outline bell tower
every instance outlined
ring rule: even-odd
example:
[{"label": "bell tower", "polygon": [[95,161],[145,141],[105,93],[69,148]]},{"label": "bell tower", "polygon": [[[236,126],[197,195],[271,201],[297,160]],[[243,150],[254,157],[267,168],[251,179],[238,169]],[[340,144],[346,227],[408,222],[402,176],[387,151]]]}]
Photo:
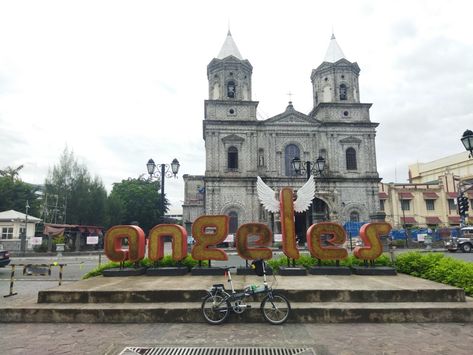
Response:
[{"label": "bell tower", "polygon": [[356,62],[353,63],[347,60],[343,52],[338,44],[333,33],[323,63],[317,68],[312,71],[311,78],[313,89],[313,100],[315,109],[321,103],[360,103],[358,78],[360,69]]},{"label": "bell tower", "polygon": [[207,70],[207,74],[209,86],[209,99],[205,101],[205,120],[256,120],[256,109],[258,102],[252,101],[252,84],[251,77],[253,68],[249,61],[243,58],[234,41],[230,31],[228,31],[225,41],[217,57],[212,60],[208,65]]}]

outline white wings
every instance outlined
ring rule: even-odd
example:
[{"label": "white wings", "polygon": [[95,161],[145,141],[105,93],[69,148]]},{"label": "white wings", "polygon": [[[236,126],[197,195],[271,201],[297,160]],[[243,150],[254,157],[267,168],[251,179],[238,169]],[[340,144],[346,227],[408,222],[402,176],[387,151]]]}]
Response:
[{"label": "white wings", "polygon": [[257,180],[257,187],[258,197],[261,203],[267,211],[275,213],[278,212],[280,208],[279,203],[275,196],[276,192],[263,182],[263,181],[258,175]]},{"label": "white wings", "polygon": [[[315,181],[312,175],[308,180],[297,192],[297,198],[294,202],[294,211],[299,213],[307,210],[311,204],[315,196]],[[263,181],[258,175],[257,180],[257,187],[258,197],[261,203],[267,211],[275,213],[280,211],[280,204],[276,197],[276,192],[263,182]]]},{"label": "white wings", "polygon": [[297,198],[294,202],[294,211],[299,213],[303,212],[307,210],[311,204],[315,196],[315,181],[312,175],[308,180],[297,192]]}]

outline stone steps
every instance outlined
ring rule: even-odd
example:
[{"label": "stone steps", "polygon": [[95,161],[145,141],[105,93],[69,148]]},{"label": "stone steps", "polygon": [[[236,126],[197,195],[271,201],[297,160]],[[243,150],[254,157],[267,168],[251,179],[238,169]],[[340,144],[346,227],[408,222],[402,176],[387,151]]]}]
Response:
[{"label": "stone steps", "polygon": [[[168,302],[164,303],[102,303],[66,304],[52,303],[0,308],[0,322],[15,322],[94,323],[168,323],[204,322],[200,309],[200,302]],[[347,323],[364,322],[371,323],[400,322],[473,322],[473,300],[469,299],[465,302],[372,302],[368,303],[352,302],[291,302],[292,311],[288,323]],[[231,314],[229,322],[264,322],[258,303],[251,303],[252,307],[240,315]]]},{"label": "stone steps", "polygon": [[[342,289],[300,289],[294,290],[286,289],[277,291],[293,302],[329,302],[333,301],[342,302],[465,302],[465,295],[462,289],[451,288],[447,289],[416,289],[394,290],[364,290]],[[137,303],[160,302],[199,302],[207,293],[203,290],[123,290],[119,291],[115,290],[67,291],[47,290],[38,292],[38,303]]]},{"label": "stone steps", "polygon": [[[462,289],[449,286],[401,274],[396,276],[323,276],[317,275],[286,277],[276,276],[270,279],[275,289],[291,301],[292,312],[288,322],[299,323],[392,322],[473,322],[473,299],[466,297]],[[207,288],[216,283],[222,283],[224,277],[204,276],[155,277],[143,276],[131,277],[98,277],[38,292],[38,299],[14,302],[6,306],[0,306],[0,322],[134,323],[177,322],[204,322],[200,309],[201,301]],[[253,307],[245,311],[242,315],[232,314],[229,322],[265,322],[259,308],[259,300],[247,298]],[[234,276],[234,285],[237,290],[249,284],[261,284],[261,278],[253,276]]]}]

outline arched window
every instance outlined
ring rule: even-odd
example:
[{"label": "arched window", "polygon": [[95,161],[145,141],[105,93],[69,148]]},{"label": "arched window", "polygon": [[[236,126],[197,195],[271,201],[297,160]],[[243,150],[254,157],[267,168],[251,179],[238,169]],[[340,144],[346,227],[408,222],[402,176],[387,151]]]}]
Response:
[{"label": "arched window", "polygon": [[228,213],[229,219],[229,233],[231,234],[235,234],[238,228],[238,213],[234,211],[232,211]]},{"label": "arched window", "polygon": [[238,151],[236,147],[232,146],[228,148],[228,160],[227,165],[228,169],[234,170],[238,169]]},{"label": "arched window", "polygon": [[340,98],[340,100],[347,100],[347,86],[345,84],[341,84],[339,88]]},{"label": "arched window", "polygon": [[231,98],[235,98],[236,89],[235,82],[233,81],[229,81],[227,85],[227,97]]},{"label": "arched window", "polygon": [[355,211],[354,211],[350,213],[350,222],[359,222],[360,220],[359,213]]},{"label": "arched window", "polygon": [[296,174],[292,167],[292,160],[296,157],[300,157],[300,152],[299,148],[295,145],[294,144],[290,144],[286,146],[285,151],[285,175],[288,176],[295,176]]},{"label": "arched window", "polygon": [[346,169],[349,170],[357,170],[357,162],[356,153],[355,149],[350,147],[346,151]]}]

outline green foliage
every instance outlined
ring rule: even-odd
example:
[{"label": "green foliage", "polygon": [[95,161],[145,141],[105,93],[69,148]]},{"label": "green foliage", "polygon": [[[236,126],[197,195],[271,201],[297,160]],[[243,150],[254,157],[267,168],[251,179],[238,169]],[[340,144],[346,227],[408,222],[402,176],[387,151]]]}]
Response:
[{"label": "green foliage", "polygon": [[[163,259],[158,262],[157,267],[185,266],[190,270],[190,269],[198,264],[198,261],[193,259],[190,255],[187,255],[186,258],[178,262],[174,261],[171,255],[166,255]],[[120,263],[114,262],[108,262],[90,271],[83,276],[82,279],[86,279],[88,278],[102,275],[104,270],[114,268],[120,267]],[[148,258],[144,258],[139,262],[138,267],[153,267],[157,264]],[[124,263],[124,267],[130,268],[135,266],[135,264],[128,261]],[[208,266],[208,262],[203,260],[202,265],[204,266]]]},{"label": "green foliage", "polygon": [[[300,266],[308,268],[319,265],[318,259],[314,258],[308,254],[301,254],[299,259],[296,260],[296,266]],[[268,260],[267,262],[274,270],[278,270],[282,266],[288,266],[288,258],[285,256],[280,256],[279,258],[273,259]],[[360,266],[364,265],[364,261],[356,258],[352,255],[347,258],[339,261],[339,265],[348,267],[353,266]],[[375,260],[375,266],[391,266],[392,264],[391,260],[388,255],[383,254],[379,258]],[[336,260],[321,260],[320,263],[321,266],[336,266]],[[292,267],[292,258],[290,264]]]},{"label": "green foliage", "polygon": [[[106,224],[110,226],[122,224],[137,224],[146,231],[158,224],[161,216],[160,203],[162,196],[158,193],[159,187],[159,182],[140,177],[136,179],[130,178],[114,184],[107,202],[107,207],[109,219]],[[169,203],[165,201],[165,207]]]},{"label": "green foliage", "polygon": [[39,190],[38,186],[22,182],[19,176],[19,172],[23,166],[20,166],[14,169],[10,167],[0,170],[0,211],[13,210],[24,213],[26,212],[25,206],[27,201],[30,207],[28,211],[28,215],[40,217],[40,205],[39,196],[35,193]]},{"label": "green foliage", "polygon": [[95,225],[103,225],[105,217],[105,207],[107,195],[104,185],[99,177],[92,178],[86,166],[78,163],[73,153],[66,148],[60,158],[59,164],[54,166],[49,172],[45,182],[45,204],[49,207],[58,208],[60,212],[59,217],[54,219],[51,214],[45,216],[45,222],[54,222],[74,224]]},{"label": "green foliage", "polygon": [[473,263],[451,258],[438,253],[430,253],[411,252],[398,255],[396,261],[396,267],[399,272],[404,273],[423,278],[457,287],[463,288],[468,296],[473,296]]}]

